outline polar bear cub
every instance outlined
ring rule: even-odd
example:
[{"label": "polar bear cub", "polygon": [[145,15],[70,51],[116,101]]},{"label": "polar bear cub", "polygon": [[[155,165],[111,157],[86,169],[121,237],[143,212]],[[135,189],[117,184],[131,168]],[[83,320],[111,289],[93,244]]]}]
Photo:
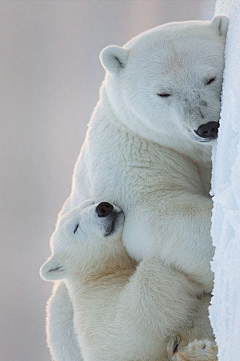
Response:
[{"label": "polar bear cub", "polygon": [[144,259],[138,266],[126,253],[122,240],[122,232],[124,220],[124,215],[120,208],[107,202],[95,203],[87,201],[80,206],[70,211],[61,218],[51,240],[52,257],[41,267],[41,277],[46,280],[64,280],[67,287],[73,305],[74,315],[74,326],[80,345],[84,361],[133,361],[168,360],[167,350],[168,336],[178,329],[189,326],[191,317],[196,311],[200,302],[196,294],[198,287],[183,274],[165,265],[159,258]]}]

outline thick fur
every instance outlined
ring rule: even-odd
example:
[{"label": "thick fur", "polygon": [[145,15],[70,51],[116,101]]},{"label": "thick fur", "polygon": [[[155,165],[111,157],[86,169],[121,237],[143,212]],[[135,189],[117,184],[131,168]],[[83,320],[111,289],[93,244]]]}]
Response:
[{"label": "thick fur", "polygon": [[[196,135],[195,131],[203,124],[219,120],[222,77],[224,62],[224,48],[227,25],[227,17],[220,16],[210,21],[198,21],[167,24],[150,30],[133,39],[123,47],[111,46],[104,49],[101,55],[101,61],[106,70],[106,76],[100,91],[100,99],[94,111],[85,141],[76,165],[73,177],[72,191],[58,218],[88,198],[102,199],[119,205],[124,211],[126,218],[123,234],[123,240],[129,254],[138,262],[147,258],[158,257],[168,266],[172,266],[185,273],[194,281],[202,285],[206,292],[210,292],[213,284],[213,276],[209,266],[214,252],[210,235],[210,225],[212,202],[209,195],[211,171],[211,145]],[[51,302],[60,302],[65,310],[69,310],[69,319],[60,326],[57,311],[54,317],[49,316],[48,332],[52,350],[65,349],[60,357],[54,356],[56,361],[69,361],[68,345],[72,345],[73,326],[71,322],[72,313],[68,298],[62,296],[62,292],[57,290]],[[63,335],[57,341],[53,334]],[[168,98],[160,95],[169,94]],[[208,85],[210,78],[214,80]]]},{"label": "thick fur", "polygon": [[[52,256],[41,268],[41,276],[47,280],[55,280],[64,279],[66,284],[73,304],[75,329],[82,352],[84,361],[168,361],[167,348],[168,337],[172,330],[180,330],[184,328],[193,329],[192,320],[197,317],[199,307],[203,300],[196,296],[199,286],[192,282],[185,275],[166,265],[157,257],[143,260],[136,268],[136,264],[127,254],[122,242],[123,214],[118,215],[113,233],[108,236],[104,236],[104,227],[103,222],[108,222],[103,218],[99,218],[95,210],[97,205],[91,205],[86,207],[78,207],[65,215],[60,222],[52,238]],[[206,336],[206,331],[197,327],[195,334],[189,331],[192,338]],[[57,310],[62,312],[62,318],[65,319],[65,310]],[[78,229],[74,232],[75,224],[79,224]],[[207,317],[203,317],[205,321],[209,322]]]},{"label": "thick fur", "polygon": [[[185,361],[184,356],[188,360],[204,361],[204,360],[215,361],[215,358],[212,360],[212,358],[207,358],[208,353],[205,351],[201,353],[199,347],[204,344],[210,345],[214,345],[214,351],[215,349],[215,343],[212,329],[210,324],[208,308],[210,304],[211,296],[208,294],[200,296],[197,312],[191,315],[191,324],[186,328],[184,324],[178,331],[178,334],[172,335],[169,340],[167,347],[167,351],[169,360],[174,361]],[[177,353],[172,354],[177,344]],[[192,344],[196,346],[197,347],[192,347]],[[201,341],[206,338],[208,340]]]},{"label": "thick fur", "polygon": [[[60,361],[64,361],[81,360],[79,348],[77,339],[73,323],[73,310],[72,303],[69,296],[68,290],[63,282],[56,282],[55,286],[54,286],[52,295],[48,301],[46,309],[47,316],[46,323],[47,343],[53,360]],[[51,325],[54,325],[54,330],[51,332],[48,331],[51,329]],[[64,340],[64,342],[59,342],[59,340]]]}]

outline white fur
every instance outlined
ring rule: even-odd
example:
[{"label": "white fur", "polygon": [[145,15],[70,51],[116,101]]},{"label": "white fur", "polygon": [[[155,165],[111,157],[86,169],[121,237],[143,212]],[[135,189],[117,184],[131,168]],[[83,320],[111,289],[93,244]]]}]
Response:
[{"label": "white fur", "polygon": [[[194,132],[201,124],[219,120],[222,77],[224,62],[224,48],[227,19],[222,16],[210,22],[197,21],[167,24],[150,30],[134,38],[122,48],[113,46],[102,51],[101,60],[107,72],[100,91],[100,99],[94,111],[89,127],[88,132],[74,171],[72,191],[61,212],[59,218],[86,199],[91,197],[97,200],[103,199],[117,204],[123,209],[126,219],[123,235],[124,243],[130,255],[138,261],[154,256],[188,274],[191,279],[203,284],[205,291],[211,291],[213,279],[209,264],[214,252],[210,235],[210,225],[212,202],[209,194],[211,170],[211,145],[202,141]],[[66,353],[56,360],[67,360],[69,337],[59,338],[58,344],[65,344]],[[56,315],[55,321],[51,319],[48,330],[49,335],[56,333],[59,326]],[[66,310],[70,308],[67,299],[62,299],[62,305]],[[216,76],[214,83],[206,85],[207,81]],[[161,97],[156,94],[170,93],[170,97]],[[66,328],[70,321],[60,327]]]},{"label": "white fur", "polygon": [[[205,361],[203,360],[215,361],[215,357],[213,360],[210,356],[211,354],[206,353],[206,350],[202,353],[200,349],[199,350],[200,345],[204,345],[206,343],[209,345],[215,345],[214,337],[212,329],[210,324],[208,308],[210,304],[211,296],[208,294],[204,294],[199,300],[198,308],[196,313],[191,315],[191,324],[186,328],[184,324],[177,332],[173,333],[170,338],[167,346],[167,350],[168,356],[171,361],[184,361],[188,360]],[[173,354],[174,348],[177,344],[177,353]],[[196,348],[191,347],[192,344],[196,346]]]},{"label": "white fur", "polygon": [[[84,361],[152,361],[156,360],[167,361],[167,343],[169,334],[182,328],[192,329],[192,320],[198,318],[198,308],[203,301],[195,296],[199,289],[198,285],[191,281],[183,274],[165,265],[158,257],[143,260],[137,267],[134,261],[126,254],[122,241],[123,214],[119,214],[115,223],[115,228],[112,234],[104,237],[103,223],[108,221],[103,218],[99,218],[96,212],[96,205],[78,207],[66,214],[59,223],[53,235],[51,243],[52,256],[41,268],[41,276],[47,280],[55,280],[64,279],[72,301],[74,310],[74,324]],[[204,336],[208,336],[206,330],[197,322],[196,332],[188,331],[192,338]],[[209,324],[208,317],[202,314],[204,320]],[[77,223],[79,228],[74,232]],[[65,317],[64,309],[61,316]]]},{"label": "white fur", "polygon": [[[77,361],[81,360],[79,347],[78,346],[77,337],[75,333],[73,322],[73,309],[66,286],[63,282],[57,282],[53,289],[53,293],[48,302],[46,310],[48,316],[46,322],[47,343],[53,360],[70,361]],[[53,332],[49,332],[51,325],[54,325],[54,329]],[[65,342],[60,342],[61,339]]]}]

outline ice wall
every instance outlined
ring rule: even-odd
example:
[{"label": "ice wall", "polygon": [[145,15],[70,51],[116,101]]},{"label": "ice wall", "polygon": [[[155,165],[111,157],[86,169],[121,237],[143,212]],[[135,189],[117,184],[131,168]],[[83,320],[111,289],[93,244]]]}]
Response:
[{"label": "ice wall", "polygon": [[230,18],[230,23],[227,37],[225,59],[226,63],[224,75],[222,105],[221,120],[221,124],[218,141],[213,153],[213,168],[212,191],[214,195],[214,200],[212,234],[214,244],[216,248],[215,256],[212,265],[212,269],[215,273],[215,284],[213,294],[212,305],[210,308],[210,316],[219,349],[219,361],[235,361],[240,360],[240,0],[217,0],[215,14],[227,14]]}]

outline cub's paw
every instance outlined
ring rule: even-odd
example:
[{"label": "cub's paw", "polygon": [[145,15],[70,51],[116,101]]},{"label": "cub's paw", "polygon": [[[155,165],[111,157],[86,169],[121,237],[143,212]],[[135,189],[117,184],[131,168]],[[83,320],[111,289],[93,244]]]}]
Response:
[{"label": "cub's paw", "polygon": [[209,340],[196,340],[194,341],[189,344],[179,352],[176,352],[171,359],[171,361],[217,361],[217,348],[216,343],[213,342]]},{"label": "cub's paw", "polygon": [[170,337],[170,338],[167,345],[167,350],[168,358],[171,360],[175,360],[171,358],[178,350],[179,345],[181,341],[181,337],[178,335],[174,336]]}]

